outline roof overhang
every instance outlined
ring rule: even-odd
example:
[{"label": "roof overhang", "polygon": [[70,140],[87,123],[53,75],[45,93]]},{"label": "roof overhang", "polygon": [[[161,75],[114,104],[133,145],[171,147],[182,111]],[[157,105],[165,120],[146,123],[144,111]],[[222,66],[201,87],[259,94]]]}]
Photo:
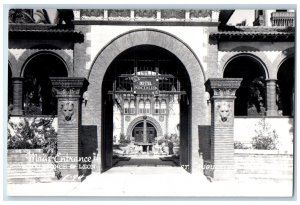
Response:
[{"label": "roof overhang", "polygon": [[281,32],[283,33],[275,32],[270,32],[266,33],[262,32],[238,32],[234,31],[236,32],[221,32],[211,33],[209,38],[214,39],[220,41],[294,41],[295,39],[295,33],[287,32]]},{"label": "roof overhang", "polygon": [[54,25],[48,25],[26,24],[10,24],[9,27],[9,39],[38,40],[59,40],[70,41],[74,43],[82,43],[84,40],[84,34],[82,34],[82,33],[66,27]]}]

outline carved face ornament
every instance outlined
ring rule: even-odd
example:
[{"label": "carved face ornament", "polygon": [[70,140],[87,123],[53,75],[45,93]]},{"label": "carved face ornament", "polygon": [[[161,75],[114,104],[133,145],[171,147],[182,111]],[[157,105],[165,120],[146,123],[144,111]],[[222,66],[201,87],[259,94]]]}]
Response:
[{"label": "carved face ornament", "polygon": [[222,123],[223,122],[229,121],[228,120],[230,113],[230,105],[228,103],[224,102],[220,104],[219,103],[218,108]]},{"label": "carved face ornament", "polygon": [[70,121],[71,120],[74,113],[74,104],[70,102],[65,102],[67,103],[63,103],[61,106],[61,109],[64,116],[64,118],[66,121]]}]

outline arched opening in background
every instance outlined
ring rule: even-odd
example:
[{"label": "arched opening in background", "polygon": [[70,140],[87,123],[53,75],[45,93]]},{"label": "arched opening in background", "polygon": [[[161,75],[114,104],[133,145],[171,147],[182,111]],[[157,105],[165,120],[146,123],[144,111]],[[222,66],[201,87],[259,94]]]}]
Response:
[{"label": "arched opening in background", "polygon": [[279,112],[281,111],[283,116],[293,116],[294,114],[294,108],[295,82],[295,61],[294,57],[286,59],[279,68],[277,75],[278,82],[277,93],[277,103]]},{"label": "arched opening in background", "polygon": [[[151,144],[156,143],[154,142],[158,140],[156,138],[157,136],[157,132],[155,128],[151,123],[147,122],[146,123],[146,128],[144,128],[144,122],[139,122],[134,128],[132,132],[132,136],[135,144],[141,146],[142,146],[141,152],[146,152],[153,151],[153,145]],[[144,130],[146,130],[146,133],[144,133]],[[144,143],[145,142],[147,143]]]},{"label": "arched opening in background", "polygon": [[[167,145],[171,140],[176,139],[178,144],[177,162],[187,165],[190,165],[189,152],[190,115],[189,108],[190,110],[191,86],[189,77],[185,68],[179,59],[170,52],[160,47],[149,45],[139,45],[126,50],[117,57],[110,65],[104,77],[102,88],[102,123],[103,127],[102,132],[102,169],[106,170],[113,166],[115,157],[115,147],[117,144],[120,151],[127,143],[130,148],[122,150],[122,154],[130,151],[132,147],[143,146],[141,153],[145,155],[150,153],[154,155],[157,146]],[[127,125],[134,120],[141,117],[145,118],[150,117],[156,120],[164,130],[160,137],[157,131],[153,125],[147,121],[146,127],[140,123],[136,125],[132,132],[132,136],[126,136]],[[177,123],[174,119],[167,129],[166,124],[168,121],[168,104],[175,99],[179,110]],[[120,133],[114,133],[112,125],[114,121],[114,115],[117,115],[113,111],[116,106],[120,109],[117,113],[123,121],[114,127],[119,127]],[[169,132],[177,129],[179,123],[179,134]],[[128,106],[135,111],[129,112],[125,112]],[[112,141],[113,138],[117,138],[120,135],[119,139]],[[122,143],[114,144],[120,140]],[[174,129],[169,127],[174,125]],[[175,141],[172,145],[176,146]],[[144,134],[146,129],[146,136]]]},{"label": "arched opening in background", "polygon": [[30,59],[26,66],[24,70],[24,84],[23,95],[24,115],[57,115],[57,98],[56,100],[55,95],[51,82],[50,77],[67,77],[68,73],[67,69],[63,61],[56,56],[51,54],[42,53],[37,55]]},{"label": "arched opening in background", "polygon": [[242,78],[241,87],[236,91],[235,110],[235,116],[246,116],[265,115],[265,106],[266,102],[265,93],[265,84],[266,74],[263,65],[256,59],[252,57],[248,56],[238,56],[231,60],[227,65],[224,70],[223,78]]}]

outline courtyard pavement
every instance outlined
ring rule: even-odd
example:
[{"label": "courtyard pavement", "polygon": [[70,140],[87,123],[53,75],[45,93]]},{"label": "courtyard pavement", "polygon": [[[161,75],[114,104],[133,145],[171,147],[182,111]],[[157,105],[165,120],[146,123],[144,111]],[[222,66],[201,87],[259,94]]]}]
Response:
[{"label": "courtyard pavement", "polygon": [[7,184],[7,194],[11,196],[124,196],[128,196],[149,197],[153,196],[200,197],[218,197],[239,196],[243,197],[260,196],[283,197],[288,197],[292,196],[292,182],[286,181],[279,182],[267,181],[262,181],[238,182],[234,181],[220,182],[210,182],[203,176],[193,176],[180,167],[174,166],[174,162],[162,161],[158,159],[132,159],[128,161],[120,161],[116,166],[101,174],[96,173],[89,176],[82,182],[57,182],[47,183],[25,184]]}]

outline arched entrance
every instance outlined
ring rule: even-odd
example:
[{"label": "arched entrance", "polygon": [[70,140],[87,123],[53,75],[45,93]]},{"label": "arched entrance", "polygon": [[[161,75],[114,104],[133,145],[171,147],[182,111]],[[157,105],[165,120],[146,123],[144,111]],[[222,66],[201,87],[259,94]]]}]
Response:
[{"label": "arched entrance", "polygon": [[277,75],[278,82],[277,93],[277,100],[278,110],[282,112],[282,115],[287,116],[292,116],[294,113],[294,97],[295,91],[294,87],[295,77],[295,61],[294,57],[290,57],[283,62],[279,68]]},{"label": "arched entrance", "polygon": [[157,139],[157,133],[155,128],[151,123],[145,122],[140,122],[133,128],[132,135],[134,145],[142,146],[142,151],[145,152],[151,151],[153,150],[152,148],[155,143],[156,143]]},{"label": "arched entrance", "polygon": [[224,70],[223,78],[242,78],[241,87],[236,91],[235,110],[235,116],[254,116],[265,115],[266,102],[265,91],[265,80],[267,76],[267,73],[261,61],[252,55],[243,54],[234,57],[228,62]]},{"label": "arched entrance", "polygon": [[50,77],[68,77],[68,71],[64,62],[58,57],[50,53],[38,53],[27,60],[23,68],[24,86],[23,96],[24,112],[25,115],[53,115],[57,113],[57,102],[51,82]]},{"label": "arched entrance", "polygon": [[135,118],[133,121],[132,120],[128,126],[126,134],[127,136],[132,137],[133,130],[137,125],[138,124],[145,121],[150,124],[154,127],[156,131],[156,135],[159,137],[162,137],[163,135],[163,131],[158,121],[151,117],[146,115]]},{"label": "arched entrance", "polygon": [[[211,121],[205,116],[208,111],[207,98],[205,94],[205,89],[204,82],[206,81],[203,70],[199,60],[192,50],[186,44],[176,37],[169,33],[163,31],[152,29],[140,29],[127,32],[118,36],[106,45],[99,53],[95,59],[88,74],[89,88],[89,92],[100,92],[103,94],[90,97],[83,113],[83,124],[95,124],[97,127],[98,159],[95,163],[98,170],[105,170],[105,167],[111,167],[112,151],[108,149],[113,146],[111,142],[104,141],[112,138],[112,124],[105,124],[104,121],[113,121],[113,115],[108,116],[107,114],[112,112],[112,105],[108,106],[112,101],[105,100],[105,96],[102,91],[106,89],[104,76],[110,70],[109,68],[113,61],[123,52],[133,47],[141,45],[153,45],[164,49],[174,55],[182,64],[186,73],[188,74],[190,85],[190,98],[180,99],[190,106],[181,106],[180,113],[186,113],[186,116],[180,116],[181,120],[188,123],[180,125],[180,136],[191,140],[189,143],[181,141],[182,145],[190,149],[181,150],[186,153],[185,158],[181,157],[181,164],[187,166],[191,172],[201,172],[202,167],[199,151],[199,125],[208,125]],[[92,115],[96,117],[91,118]]]},{"label": "arched entrance", "polygon": [[[175,143],[175,135],[178,133],[173,132],[178,124],[180,125],[180,143],[176,144],[180,149],[178,156],[184,164],[189,164],[189,123],[190,119],[188,112],[190,108],[191,88],[189,77],[184,67],[177,57],[168,51],[157,46],[149,45],[141,45],[130,48],[123,52],[113,61],[105,75],[103,83],[102,91],[104,111],[102,114],[103,117],[104,145],[102,154],[108,156],[111,149],[116,147],[122,151],[122,157],[125,154],[148,154],[157,155],[157,158],[169,154],[166,147],[168,143]],[[118,119],[120,129],[119,133],[112,131],[111,124],[118,128],[117,123],[115,119]],[[177,110],[175,115],[169,116],[174,111],[170,109],[171,104],[173,109]],[[113,137],[109,138],[112,132],[116,140],[112,143]],[[112,160],[116,158],[115,150],[112,150],[113,154]],[[130,124],[129,122],[132,118],[136,118]],[[104,160],[109,160],[107,156]],[[157,130],[159,135],[157,138]],[[161,127],[165,128],[162,131]],[[158,149],[151,149],[154,147]]]}]

